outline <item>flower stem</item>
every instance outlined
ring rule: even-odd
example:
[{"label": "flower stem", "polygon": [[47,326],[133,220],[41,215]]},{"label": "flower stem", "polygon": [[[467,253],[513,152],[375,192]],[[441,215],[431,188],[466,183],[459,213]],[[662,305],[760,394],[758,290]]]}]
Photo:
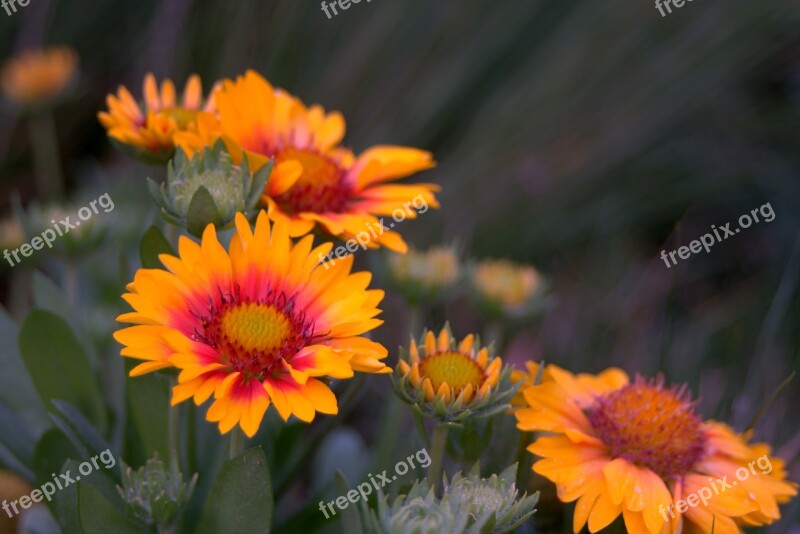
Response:
[{"label": "flower stem", "polygon": [[533,456],[527,449],[528,445],[533,441],[533,436],[531,432],[521,430],[519,439],[516,458],[517,466],[517,471],[516,482],[518,491],[525,492],[531,472]]},{"label": "flower stem", "polygon": [[75,259],[71,257],[67,257],[64,262],[64,291],[67,301],[74,311],[78,304],[78,273]]},{"label": "flower stem", "polygon": [[428,482],[434,487],[434,492],[438,495],[442,486],[442,475],[444,464],[444,459],[448,433],[448,427],[440,424],[435,426],[434,429],[431,447],[431,461],[428,473]]},{"label": "flower stem", "polygon": [[43,201],[49,202],[61,199],[63,195],[63,179],[59,162],[60,158],[55,124],[51,112],[43,112],[30,117],[29,123],[31,138],[31,144],[36,181],[37,191]]},{"label": "flower stem", "polygon": [[244,436],[240,428],[237,426],[232,429],[230,439],[230,444],[229,459],[232,459],[241,454],[244,450],[244,445],[245,443]]},{"label": "flower stem", "polygon": [[[168,412],[168,442],[170,467],[175,470],[179,470],[180,465],[179,450],[179,437],[180,407],[169,404],[167,408]],[[170,377],[170,393],[178,383],[176,377]]]}]

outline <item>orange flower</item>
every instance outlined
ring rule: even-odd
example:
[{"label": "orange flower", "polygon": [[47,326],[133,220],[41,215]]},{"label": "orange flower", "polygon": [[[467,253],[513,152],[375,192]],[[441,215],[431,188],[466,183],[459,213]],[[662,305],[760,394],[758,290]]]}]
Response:
[{"label": "orange flower", "polygon": [[327,113],[318,105],[307,108],[300,100],[274,87],[256,72],[249,71],[234,81],[226,80],[215,96],[220,115],[202,114],[194,129],[176,136],[176,143],[190,155],[221,137],[237,163],[246,154],[252,169],[257,170],[273,157],[275,164],[262,200],[273,220],[286,220],[291,236],[304,235],[318,224],[328,233],[346,240],[372,228],[381,228],[381,233],[369,240],[366,246],[373,248],[381,245],[404,253],[408,248],[400,235],[379,224],[380,216],[389,216],[399,208],[412,220],[418,213],[408,207],[413,203],[438,208],[434,193],[439,187],[432,184],[397,185],[388,183],[434,166],[431,153],[417,149],[394,146],[376,146],[358,156],[340,146],[345,130],[344,118],[337,112]]},{"label": "orange flower", "polygon": [[253,231],[243,214],[236,215],[236,233],[231,239],[228,252],[219,244],[213,224],[207,227],[199,244],[184,236],[179,241],[179,257],[164,254],[160,258],[168,270],[139,269],[124,298],[136,311],[120,316],[117,320],[135,325],[115,332],[115,339],[125,346],[121,355],[144,361],[130,372],[132,377],[170,367],[179,368],[179,384],[173,389],[173,405],[193,397],[197,406],[214,396],[206,418],[218,423],[221,434],[229,431],[238,424],[249,437],[255,434],[270,403],[285,421],[292,415],[309,423],[317,413],[337,414],[337,400],[322,378],[344,379],[352,377],[354,372],[391,373],[381,360],[388,354],[384,346],[361,336],[383,323],[376,318],[383,291],[366,289],[372,277],[368,272],[351,273],[353,258],[346,258],[326,270],[319,265],[316,254],[330,250],[329,242],[312,249],[313,238],[308,235],[293,245],[283,222],[271,226],[264,210],[259,215]]},{"label": "orange flower", "polygon": [[715,533],[740,533],[740,526],[769,524],[781,517],[778,504],[787,502],[796,492],[796,485],[786,481],[782,460],[769,456],[770,448],[764,444],[748,444],[749,434],[738,435],[723,423],[700,420],[685,388],[665,388],[661,379],[648,381],[640,377],[630,384],[626,374],[618,369],[609,369],[598,375],[573,375],[553,365],[546,367],[552,381],[525,389],[524,395],[529,407],[517,410],[518,428],[528,431],[547,431],[527,449],[542,458],[534,464],[533,470],[553,481],[563,502],[576,501],[572,528],[577,534],[587,523],[591,532],[600,531],[622,514],[627,531],[634,534],[696,532]]},{"label": "orange flower", "polygon": [[182,97],[178,99],[173,81],[167,79],[162,82],[160,90],[153,74],[149,73],[145,77],[143,85],[144,102],[142,106],[135,100],[127,88],[121,85],[116,96],[109,94],[107,100],[108,111],[97,113],[101,123],[107,130],[110,137],[128,147],[141,157],[158,161],[166,161],[172,156],[175,146],[173,138],[176,134],[194,126],[198,112],[203,111],[209,112],[214,109],[213,96],[204,102],[201,81],[198,75],[193,75],[188,79]]},{"label": "orange flower", "polygon": [[0,77],[0,83],[4,92],[8,98],[23,106],[33,106],[45,104],[57,98],[64,90],[73,77],[78,64],[77,54],[70,48],[65,46],[59,46],[42,50],[36,50],[26,51],[11,59],[4,65]]}]

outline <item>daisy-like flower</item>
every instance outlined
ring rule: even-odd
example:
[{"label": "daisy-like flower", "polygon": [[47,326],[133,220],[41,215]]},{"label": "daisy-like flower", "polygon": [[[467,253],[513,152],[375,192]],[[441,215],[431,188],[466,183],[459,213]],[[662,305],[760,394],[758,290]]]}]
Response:
[{"label": "daisy-like flower", "polygon": [[4,65],[0,74],[0,86],[7,97],[19,105],[27,107],[37,107],[46,105],[57,99],[65,90],[73,78],[78,65],[78,55],[70,48],[63,45],[42,50],[32,50],[23,52],[11,59]]},{"label": "daisy-like flower", "polygon": [[387,373],[392,371],[380,361],[388,355],[385,347],[362,336],[382,323],[376,318],[383,291],[366,289],[372,277],[368,272],[350,273],[353,259],[345,258],[326,270],[319,265],[317,253],[327,253],[332,245],[326,242],[312,250],[312,236],[306,236],[293,245],[284,222],[271,226],[265,211],[260,212],[253,231],[244,215],[236,215],[236,229],[227,252],[218,241],[213,224],[207,227],[199,244],[184,236],[179,241],[179,257],[164,254],[159,257],[167,269],[139,269],[124,298],[136,311],[121,315],[117,320],[137,325],[115,332],[115,339],[125,346],[121,355],[145,361],[131,371],[131,377],[170,367],[179,368],[178,385],[173,389],[172,405],[193,397],[198,406],[214,395],[206,419],[219,423],[220,433],[228,433],[237,423],[249,437],[255,434],[270,403],[285,421],[293,414],[302,421],[311,422],[317,413],[337,414],[337,400],[322,378],[344,379],[352,377],[354,372]]},{"label": "daisy-like flower", "polygon": [[638,376],[632,384],[623,371],[611,368],[598,375],[573,375],[550,364],[547,370],[553,380],[524,390],[524,395],[530,407],[516,411],[519,429],[551,433],[537,439],[527,450],[543,458],[534,464],[533,470],[554,482],[561,502],[576,501],[573,525],[576,534],[586,523],[591,532],[600,531],[622,514],[627,531],[634,534],[697,532],[717,534],[740,532],[740,526],[768,525],[780,517],[778,504],[786,502],[796,493],[796,485],[786,481],[782,460],[769,456],[770,448],[764,444],[748,444],[749,435],[738,435],[724,423],[701,420],[685,388],[666,388],[661,380],[646,380]]},{"label": "daisy-like flower", "polygon": [[458,255],[454,247],[448,247],[438,246],[423,252],[412,249],[405,255],[394,254],[389,257],[387,264],[389,275],[409,302],[414,303],[424,301],[429,303],[445,295],[454,287],[460,276],[460,265]]},{"label": "daisy-like flower", "polygon": [[177,97],[174,83],[168,79],[162,81],[160,89],[153,74],[149,72],[145,77],[143,85],[143,104],[138,103],[127,88],[120,86],[116,95],[109,94],[106,99],[108,111],[98,112],[98,118],[110,137],[120,143],[124,148],[143,160],[164,163],[172,157],[175,147],[174,138],[177,133],[194,126],[199,111],[212,112],[214,108],[213,89],[210,97],[204,101],[201,81],[199,75],[191,75],[187,81],[181,99]]},{"label": "daisy-like flower", "polygon": [[[440,188],[432,184],[398,185],[391,182],[434,166],[431,153],[417,149],[394,146],[376,146],[357,156],[339,145],[345,133],[345,121],[339,112],[326,113],[319,105],[307,107],[298,99],[274,87],[256,72],[250,71],[233,81],[227,79],[214,97],[220,115],[203,114],[193,130],[176,136],[176,143],[189,154],[211,145],[221,136],[237,164],[245,152],[254,171],[274,157],[275,165],[262,200],[273,220],[286,220],[292,237],[305,234],[317,225],[332,235],[347,240],[371,227],[379,225],[381,216],[388,216],[418,197],[431,207],[439,208],[434,194]],[[398,233],[382,226],[381,233],[366,245],[371,248],[382,246],[404,253],[408,247]],[[415,218],[418,213],[406,209],[408,218]]]},{"label": "daisy-like flower", "polygon": [[541,276],[535,268],[525,265],[521,265],[505,260],[484,260],[475,265],[471,273],[470,280],[472,288],[471,295],[478,308],[484,311],[490,317],[516,317],[526,315],[535,309],[535,304],[543,289],[543,281]]},{"label": "daisy-like flower", "polygon": [[510,381],[511,368],[503,365],[501,358],[491,355],[489,347],[480,347],[480,340],[471,333],[458,344],[450,331],[446,325],[436,337],[430,330],[424,333],[419,344],[412,338],[407,354],[402,348],[393,382],[396,392],[403,401],[416,407],[423,415],[437,419],[444,423],[460,422],[470,417],[486,417],[504,410],[517,388]]}]

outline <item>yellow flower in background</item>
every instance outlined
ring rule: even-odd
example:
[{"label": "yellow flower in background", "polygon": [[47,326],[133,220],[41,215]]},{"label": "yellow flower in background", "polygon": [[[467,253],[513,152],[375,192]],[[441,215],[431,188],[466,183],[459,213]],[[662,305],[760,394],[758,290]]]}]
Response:
[{"label": "yellow flower in background", "polygon": [[405,402],[413,405],[424,415],[446,422],[458,422],[470,417],[484,417],[492,415],[508,407],[508,402],[516,390],[510,381],[511,368],[503,365],[502,359],[491,354],[489,347],[480,347],[480,339],[471,333],[459,343],[450,332],[449,327],[445,326],[437,337],[431,330],[424,333],[419,344],[412,338],[408,351],[401,351],[393,382],[398,396]]},{"label": "yellow flower in background", "polygon": [[109,136],[144,158],[164,162],[172,156],[175,147],[174,138],[177,133],[194,126],[199,111],[209,112],[214,110],[213,89],[210,97],[204,100],[200,77],[196,75],[189,76],[182,95],[179,99],[174,84],[169,78],[161,83],[160,89],[153,74],[147,73],[143,83],[143,102],[141,106],[126,87],[120,86],[116,95],[109,94],[106,99],[108,111],[98,112],[98,119],[106,129]]},{"label": "yellow flower in background", "polygon": [[521,383],[520,388],[511,400],[511,404],[514,409],[528,406],[527,402],[524,397],[524,391],[530,387],[543,383],[551,382],[553,380],[546,365],[542,369],[542,364],[531,361],[525,361],[526,371],[514,369],[511,374],[511,380],[513,384]]},{"label": "yellow flower in background", "polygon": [[618,369],[609,369],[598,375],[574,375],[550,364],[546,369],[553,380],[527,389],[523,393],[529,407],[517,411],[518,429],[548,432],[528,447],[529,451],[543,458],[534,464],[533,470],[554,482],[561,502],[576,502],[572,528],[577,533],[588,523],[589,532],[598,532],[622,515],[627,531],[634,534],[673,532],[712,532],[712,522],[716,534],[740,532],[740,527],[770,524],[781,517],[778,504],[787,502],[796,492],[796,485],[786,481],[783,461],[769,455],[770,449],[766,444],[748,444],[749,434],[738,435],[724,423],[702,420],[695,412],[695,405],[684,388],[666,388],[661,380],[646,380],[640,377],[630,384],[627,374]]},{"label": "yellow flower in background", "polygon": [[[190,155],[222,138],[237,164],[246,153],[252,169],[257,170],[273,157],[275,164],[262,200],[273,220],[286,220],[291,237],[308,233],[317,225],[332,235],[347,240],[372,227],[378,227],[380,218],[391,214],[417,198],[434,209],[439,206],[434,194],[440,188],[433,184],[386,184],[435,166],[432,155],[426,151],[400,146],[375,146],[357,156],[339,145],[345,133],[345,121],[339,112],[326,113],[320,105],[306,107],[300,100],[273,86],[257,72],[250,71],[234,80],[226,80],[214,97],[220,115],[202,114],[195,128],[176,137],[178,145]],[[382,246],[404,253],[407,247],[401,236],[386,225],[380,234],[366,244],[370,248]],[[418,213],[405,208],[407,218],[414,219]]]},{"label": "yellow flower in background", "polygon": [[470,274],[471,294],[478,307],[490,316],[521,316],[530,312],[544,288],[544,283],[542,277],[534,267],[517,264],[507,260],[484,260],[475,265]]},{"label": "yellow flower in background", "polygon": [[[19,515],[11,514],[11,508],[7,503],[18,501],[20,497],[28,495],[33,489],[27,481],[18,475],[9,471],[0,470],[0,505],[4,504],[8,507],[8,511],[0,509],[0,533],[14,533],[18,532]],[[25,513],[25,509],[19,507],[15,509],[20,512]]]},{"label": "yellow flower in background", "polygon": [[0,85],[6,97],[18,104],[27,107],[36,107],[45,105],[57,99],[65,90],[74,77],[78,64],[78,57],[74,50],[65,46],[59,46],[40,50],[29,50],[19,54],[7,61],[0,72]]},{"label": "yellow flower in background", "polygon": [[25,242],[26,238],[25,229],[19,220],[15,217],[11,217],[4,220],[0,221],[0,246],[4,249],[13,249],[17,248]]},{"label": "yellow flower in background", "polygon": [[264,210],[258,216],[254,231],[241,213],[235,217],[236,230],[227,252],[218,241],[213,225],[207,227],[199,244],[184,236],[179,241],[179,257],[164,254],[160,258],[167,269],[139,269],[124,298],[136,311],[119,316],[119,321],[137,325],[117,331],[114,338],[125,346],[121,355],[145,361],[131,371],[131,377],[174,366],[180,370],[179,383],[173,390],[173,405],[193,397],[198,406],[214,395],[206,419],[219,423],[220,433],[226,433],[238,424],[249,437],[255,434],[270,403],[285,421],[292,415],[308,423],[314,419],[316,413],[337,414],[337,400],[322,378],[344,379],[352,377],[354,372],[391,373],[381,360],[388,354],[383,346],[361,335],[383,323],[376,318],[383,291],[366,289],[372,277],[368,272],[351,273],[352,257],[345,258],[327,270],[318,264],[317,253],[327,253],[332,245],[327,242],[313,249],[313,238],[307,235],[293,245],[284,221],[271,225]]},{"label": "yellow flower in background", "polygon": [[414,302],[424,301],[430,302],[448,291],[455,285],[459,278],[461,269],[458,255],[454,247],[437,246],[423,252],[411,248],[405,255],[392,254],[388,259],[388,272],[393,281],[408,300]]}]

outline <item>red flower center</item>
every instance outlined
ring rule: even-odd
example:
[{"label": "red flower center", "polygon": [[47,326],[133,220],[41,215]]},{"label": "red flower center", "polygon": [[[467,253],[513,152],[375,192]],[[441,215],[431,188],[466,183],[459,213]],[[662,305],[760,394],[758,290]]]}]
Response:
[{"label": "red flower center", "polygon": [[663,478],[686,474],[702,456],[705,450],[706,438],[702,429],[702,420],[694,413],[694,405],[684,387],[665,389],[661,380],[648,382],[638,376],[635,382],[598,399],[588,411],[588,417],[599,438],[606,444],[612,457],[620,457],[640,466],[645,466]]},{"label": "red flower center", "polygon": [[285,294],[269,291],[265,298],[253,301],[232,296],[224,297],[220,306],[210,305],[208,315],[201,318],[203,332],[196,332],[195,339],[215,348],[235,371],[243,372],[247,376],[262,380],[276,370],[281,369],[282,360],[290,358],[305,346],[311,343],[314,336],[314,324],[306,318],[304,313],[297,313],[292,299],[287,299]]},{"label": "red flower center", "polygon": [[315,152],[288,147],[280,150],[275,155],[275,161],[276,165],[284,161],[291,160],[299,161],[303,168],[303,172],[295,184],[286,192],[274,199],[286,213],[308,212],[319,213],[332,212],[337,213],[345,210],[352,195],[352,188],[344,182],[344,170],[332,159]]}]

